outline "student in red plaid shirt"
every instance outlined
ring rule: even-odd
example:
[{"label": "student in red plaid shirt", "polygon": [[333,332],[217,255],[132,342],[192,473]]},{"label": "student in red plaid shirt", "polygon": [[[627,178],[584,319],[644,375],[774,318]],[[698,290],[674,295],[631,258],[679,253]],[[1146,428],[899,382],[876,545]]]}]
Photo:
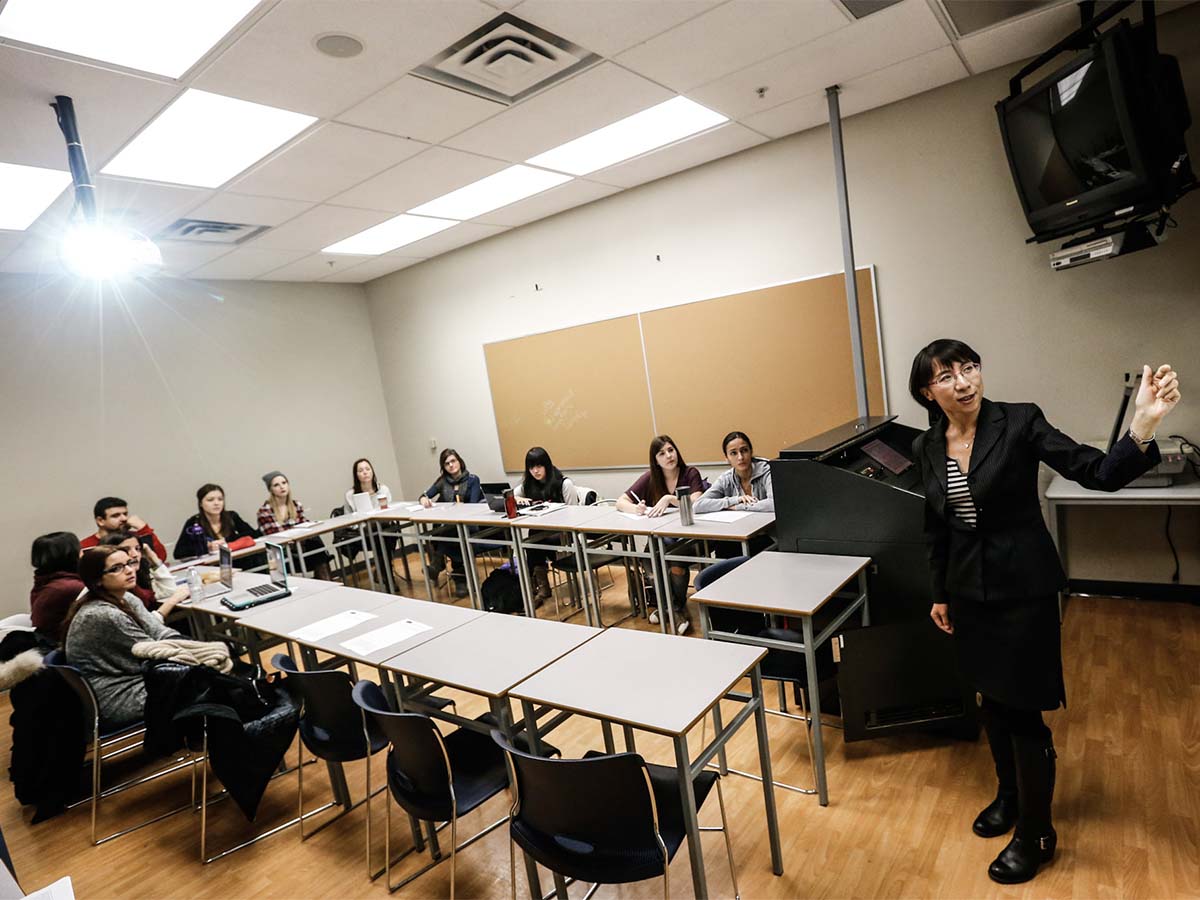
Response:
[{"label": "student in red plaid shirt", "polygon": [[[300,502],[292,499],[289,480],[283,473],[276,470],[265,474],[262,479],[269,492],[268,497],[258,510],[257,516],[259,529],[266,535],[277,533],[309,521]],[[301,540],[300,545],[303,549],[307,566],[315,573],[316,577],[325,580],[332,580],[329,567],[330,557],[319,536]],[[294,544],[291,552],[294,569],[300,570],[298,552]]]}]

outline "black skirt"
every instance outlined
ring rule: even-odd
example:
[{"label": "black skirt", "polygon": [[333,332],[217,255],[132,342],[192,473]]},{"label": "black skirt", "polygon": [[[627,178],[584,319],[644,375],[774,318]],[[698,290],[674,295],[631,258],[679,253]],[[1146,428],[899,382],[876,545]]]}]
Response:
[{"label": "black skirt", "polygon": [[954,640],[961,670],[978,692],[1011,707],[1022,709],[1052,710],[1066,705],[1061,655],[1061,633],[1056,594],[1018,604],[991,606],[967,601],[951,604],[950,611],[954,628]]}]

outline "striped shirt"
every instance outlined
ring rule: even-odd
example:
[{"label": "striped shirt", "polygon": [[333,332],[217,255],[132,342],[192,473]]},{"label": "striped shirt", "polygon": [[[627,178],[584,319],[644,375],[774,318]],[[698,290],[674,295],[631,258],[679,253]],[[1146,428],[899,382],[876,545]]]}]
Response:
[{"label": "striped shirt", "polygon": [[973,499],[971,495],[967,477],[961,470],[956,460],[947,457],[947,503],[952,512],[961,520],[972,528],[976,526],[977,514]]}]

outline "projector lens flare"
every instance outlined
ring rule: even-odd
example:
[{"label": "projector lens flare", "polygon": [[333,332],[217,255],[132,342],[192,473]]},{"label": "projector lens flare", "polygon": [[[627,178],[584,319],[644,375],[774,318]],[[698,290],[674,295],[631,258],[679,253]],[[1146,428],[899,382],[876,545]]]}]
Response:
[{"label": "projector lens flare", "polygon": [[60,253],[63,264],[75,275],[91,279],[111,279],[129,275],[149,274],[162,265],[161,253],[154,243],[144,236],[130,229],[86,223],[73,226],[67,231],[62,241]]}]

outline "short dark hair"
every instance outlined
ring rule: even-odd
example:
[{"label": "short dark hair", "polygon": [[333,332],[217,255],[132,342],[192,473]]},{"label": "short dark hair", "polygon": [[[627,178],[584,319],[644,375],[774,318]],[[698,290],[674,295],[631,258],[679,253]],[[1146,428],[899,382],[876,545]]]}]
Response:
[{"label": "short dark hair", "polygon": [[108,509],[118,507],[128,507],[127,501],[121,498],[109,496],[110,497],[103,497],[94,504],[94,518],[105,518]]},{"label": "short dark hair", "polygon": [[922,390],[928,387],[937,366],[948,368],[954,363],[968,363],[981,364],[981,357],[974,349],[964,342],[953,339],[937,339],[921,349],[914,358],[909,379],[909,390],[913,399],[930,413],[936,414],[940,411],[936,401],[923,397]]},{"label": "short dark hair", "polygon": [[753,445],[751,440],[747,434],[741,431],[734,430],[728,433],[722,440],[722,455],[726,454],[728,444],[735,440],[740,439],[746,442],[751,453],[753,454]]},{"label": "short dark hair", "polygon": [[77,573],[80,553],[80,541],[73,532],[53,532],[38,537],[33,541],[31,551],[31,562],[36,574],[50,574],[56,572]]}]

